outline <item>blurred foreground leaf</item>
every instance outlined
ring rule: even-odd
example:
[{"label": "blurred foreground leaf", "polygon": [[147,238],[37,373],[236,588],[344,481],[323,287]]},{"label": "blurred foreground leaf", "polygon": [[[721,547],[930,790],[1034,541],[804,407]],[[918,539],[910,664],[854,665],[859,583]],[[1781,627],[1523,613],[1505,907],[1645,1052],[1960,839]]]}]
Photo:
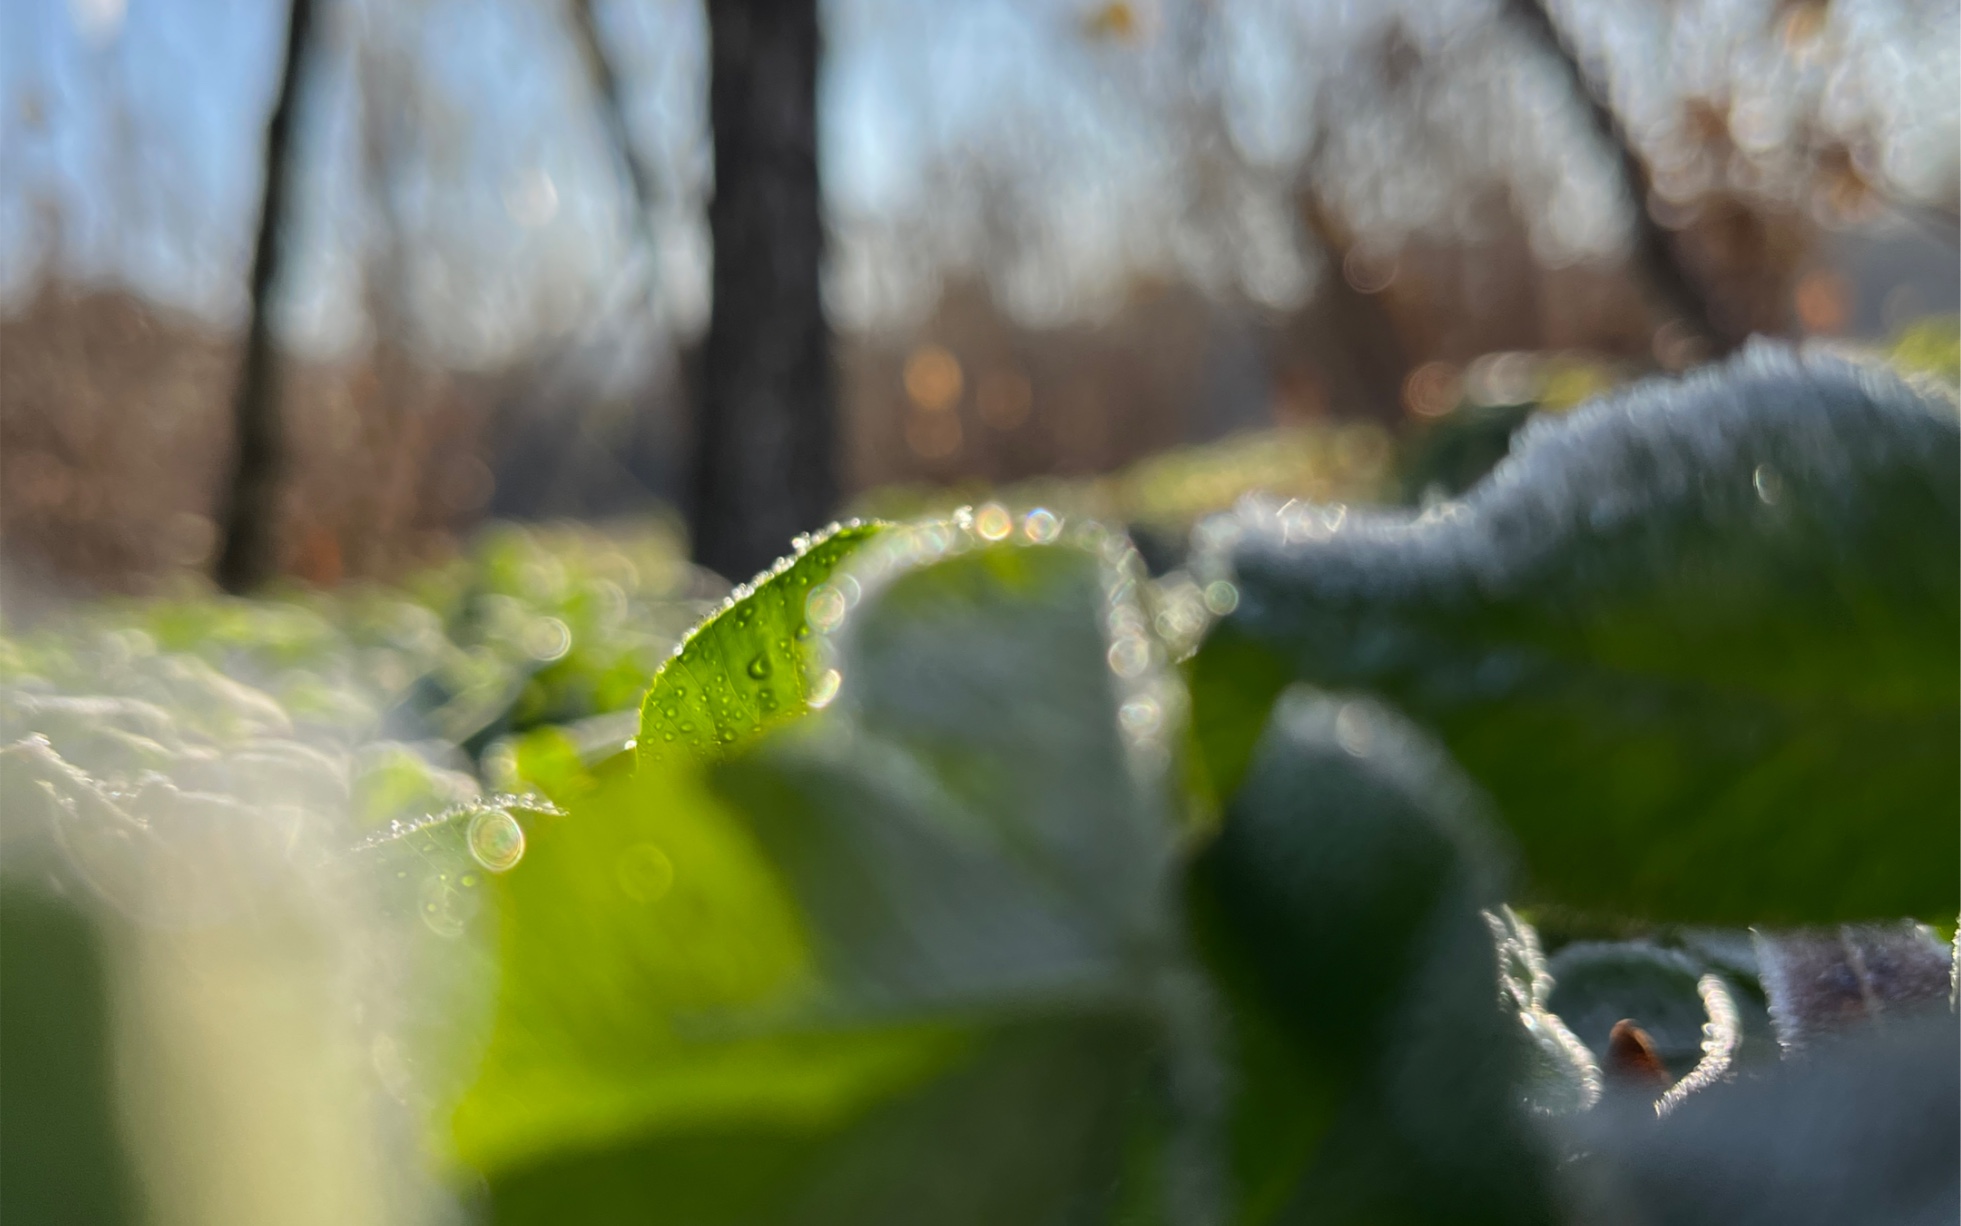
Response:
[{"label": "blurred foreground leaf", "polygon": [[1853,1222],[1924,1226],[1954,1222],[1961,1211],[1955,1154],[1961,1143],[1961,1108],[1955,1092],[1961,1043],[1952,1014],[1938,1005],[1932,1010],[1831,1042],[1760,1075],[1706,1088],[1659,1121],[1647,1109],[1591,1113],[1575,1125],[1588,1156],[1569,1170],[1582,1222],[1680,1226],[1833,1226]]},{"label": "blurred foreground leaf", "polygon": [[1769,1010],[1780,1044],[1795,1052],[1847,1028],[1949,1000],[1953,987],[1954,949],[1924,925],[1906,920],[1889,924],[1844,925],[1835,930],[1757,931],[1754,938]]},{"label": "blurred foreground leaf", "polygon": [[[838,907],[812,906],[798,862],[771,822],[757,822],[770,855],[702,784],[699,767],[748,734],[803,707],[804,609],[843,550],[810,554],[700,630],[649,699],[647,729],[660,739],[635,771],[599,769],[596,788],[571,801],[571,816],[534,824],[523,861],[503,878],[505,991],[484,1074],[456,1117],[461,1155],[489,1177],[497,1220],[558,1222],[636,1217],[695,1222],[1039,1222],[1105,1198],[1127,1148],[1124,1107],[1151,1050],[1148,1030],[1103,983],[1068,981],[1069,1006],[1049,1006],[986,978],[959,981],[964,1000],[865,991],[868,980],[840,969]],[[986,922],[1016,923],[1017,898],[988,895],[990,880],[926,875],[914,884],[1002,908],[965,939],[984,950]],[[1058,597],[1069,627],[1088,628],[1091,672],[1109,690],[1093,583],[1088,594],[1066,585]],[[801,837],[850,846],[879,813],[819,813],[824,826]],[[819,624],[834,627],[856,590],[841,579],[816,597]],[[1100,805],[1118,821],[1140,820],[1108,777],[1075,791],[1111,790]],[[944,626],[908,638],[915,650],[962,653]],[[1115,712],[1105,697],[1087,735],[1115,743]],[[735,789],[773,786],[762,766],[728,774]],[[1044,629],[1055,598],[1007,630]],[[1011,943],[991,951],[1017,968],[1029,946]],[[877,948],[876,933],[842,932],[863,951]],[[764,684],[781,686],[775,712],[757,696]],[[878,879],[903,888],[912,879],[902,870]],[[1012,670],[993,678],[998,687],[1024,683]],[[1034,648],[1056,649],[1055,635],[1037,633]],[[821,787],[794,802],[822,808]],[[657,747],[685,742],[693,752],[664,755]],[[1079,1001],[1083,987],[1110,998]],[[752,649],[770,664],[750,669]]]},{"label": "blurred foreground leaf", "polygon": [[845,529],[820,542],[705,624],[661,673],[645,707],[642,746],[686,745],[687,754],[648,750],[586,769],[542,742],[523,742],[514,768],[564,795],[571,813],[531,824],[522,861],[500,879],[503,987],[483,1072],[455,1116],[458,1154],[490,1179],[499,1220],[591,1220],[665,1204],[688,1221],[770,1220],[782,1203],[772,1179],[879,1100],[942,1064],[963,1046],[958,1028],[926,1026],[846,1033],[798,1008],[813,983],[807,940],[800,921],[749,834],[705,788],[700,769],[745,735],[803,709],[804,604],[809,592],[871,529]]},{"label": "blurred foreground leaf", "polygon": [[1245,511],[1205,535],[1239,589],[1237,610],[1195,661],[1196,731],[1216,784],[1226,791],[1246,757],[1245,730],[1281,675],[1376,692],[1434,730],[1498,806],[1520,845],[1536,893],[1574,907],[1691,921],[1810,921],[1955,911],[1961,730],[1961,437],[1953,404],[1911,389],[1882,368],[1758,347],[1733,363],[1679,381],[1644,384],[1524,430],[1508,460],[1463,499],[1414,515],[1298,505]]},{"label": "blurred foreground leaf", "polygon": [[[455,1129],[460,1157],[490,1178],[502,1220],[600,1220],[639,1201],[532,1219],[517,1211],[543,1182],[569,1204],[588,1203],[584,1171],[633,1151],[649,1170],[724,1135],[793,1148],[846,1122],[868,1102],[909,1083],[958,1048],[951,1035],[934,1031],[844,1036],[790,1012],[809,982],[808,945],[797,918],[752,841],[689,769],[616,773],[572,805],[570,815],[533,824],[522,861],[498,882],[502,913],[502,986],[494,1029],[479,1079],[458,1110]],[[761,1193],[736,1169],[703,1172],[697,1198],[719,1185]],[[689,1204],[685,1188],[640,1188],[638,1195]],[[505,1205],[505,1186],[534,1190]]]},{"label": "blurred foreground leaf", "polygon": [[1371,701],[1326,697],[1299,687],[1282,696],[1216,841],[1193,868],[1194,889],[1213,961],[1234,991],[1243,1094],[1235,1141],[1239,1181],[1248,1194],[1248,1222],[1551,1222],[1544,1170],[1525,1117],[1517,1020],[1498,1007],[1499,970],[1482,909],[1497,905],[1504,861],[1468,784],[1423,735]]},{"label": "blurred foreground leaf", "polygon": [[0,1218],[8,1222],[61,1222],[84,1226],[115,1226],[137,1220],[138,1196],[131,1164],[122,1141],[111,1046],[110,976],[99,928],[82,906],[11,874],[0,878],[0,1083]]},{"label": "blurred foreground leaf", "polygon": [[[864,596],[825,644],[839,687],[824,716],[779,734],[717,776],[741,807],[808,918],[822,983],[812,1008],[855,1027],[954,1020],[970,1029],[981,1054],[893,1111],[924,1114],[932,1101],[962,1104],[935,1122],[929,1160],[910,1158],[926,1138],[883,1140],[882,1178],[833,1201],[815,1184],[803,1204],[814,1220],[977,1223],[1204,1219],[1218,1192],[1208,1153],[1204,996],[1182,952],[1169,881],[1174,834],[1164,784],[1163,723],[1174,698],[1153,662],[1134,596],[1137,562],[1120,540],[1051,545],[991,544],[960,527],[928,526],[880,542],[852,569]],[[1032,1043],[1073,1053],[1041,1074],[1026,1055],[983,1079],[980,1068]],[[941,1189],[988,1190],[955,1199]]]}]

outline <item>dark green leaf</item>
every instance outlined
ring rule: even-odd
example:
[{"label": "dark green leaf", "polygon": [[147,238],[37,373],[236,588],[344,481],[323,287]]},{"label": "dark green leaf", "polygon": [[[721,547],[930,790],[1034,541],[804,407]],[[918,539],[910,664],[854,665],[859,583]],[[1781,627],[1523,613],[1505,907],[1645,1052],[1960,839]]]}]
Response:
[{"label": "dark green leaf", "polygon": [[[1331,698],[1298,688],[1283,696],[1216,841],[1194,867],[1195,886],[1214,918],[1208,948],[1224,952],[1223,975],[1260,1015],[1269,1013],[1297,1054],[1301,1079],[1320,1088],[1296,1093],[1295,1110],[1320,1120],[1318,1140],[1291,1155],[1257,1137],[1239,1136],[1239,1180],[1282,1209],[1276,1221],[1539,1222],[1551,1215],[1519,1092],[1517,1020],[1498,1008],[1498,966],[1482,910],[1497,904],[1502,862],[1471,790],[1438,749],[1400,720],[1368,700]],[[1275,1063],[1269,1057],[1246,1071],[1259,1076]],[[1262,1164],[1293,1158],[1292,1171]]]},{"label": "dark green leaf", "polygon": [[85,909],[34,884],[11,876],[0,879],[0,1082],[0,1218],[8,1222],[59,1222],[85,1226],[115,1226],[138,1221],[138,1190],[118,1119],[108,969],[99,927]]}]

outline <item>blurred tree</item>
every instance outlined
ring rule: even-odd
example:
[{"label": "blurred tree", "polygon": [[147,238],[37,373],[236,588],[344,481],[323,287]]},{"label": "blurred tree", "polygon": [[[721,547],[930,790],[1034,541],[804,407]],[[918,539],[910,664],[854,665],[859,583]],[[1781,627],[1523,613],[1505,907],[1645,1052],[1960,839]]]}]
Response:
[{"label": "blurred tree", "polygon": [[271,330],[272,291],[277,282],[289,191],[295,177],[292,134],[294,112],[309,41],[312,12],[312,0],[291,0],[285,56],[266,130],[262,202],[249,282],[250,314],[234,405],[234,450],[230,481],[220,503],[221,544],[215,574],[220,585],[231,592],[247,591],[272,576],[278,564],[276,524],[281,446],[278,359]]},{"label": "blurred tree", "polygon": [[713,254],[712,306],[695,427],[691,517],[695,561],[737,580],[758,571],[787,550],[792,535],[819,526],[832,513],[837,492],[833,372],[819,282],[823,237],[816,143],[816,98],[819,34],[816,0],[709,0],[710,104],[715,186],[709,214]]}]

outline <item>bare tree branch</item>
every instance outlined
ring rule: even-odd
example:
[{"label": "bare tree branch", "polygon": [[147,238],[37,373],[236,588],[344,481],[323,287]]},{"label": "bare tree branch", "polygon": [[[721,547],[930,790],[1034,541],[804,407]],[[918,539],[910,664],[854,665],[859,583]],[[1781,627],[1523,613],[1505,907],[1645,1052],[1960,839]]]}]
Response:
[{"label": "bare tree branch", "polygon": [[570,12],[572,32],[597,99],[601,115],[630,183],[636,203],[636,230],[652,251],[651,213],[656,201],[657,180],[633,141],[627,119],[622,85],[607,55],[596,24],[592,0],[570,0]]},{"label": "bare tree branch", "polygon": [[277,568],[277,509],[283,445],[279,416],[279,362],[270,322],[273,292],[279,278],[281,249],[294,170],[292,131],[300,84],[310,38],[313,0],[291,0],[287,42],[276,98],[266,126],[263,196],[249,285],[250,315],[234,404],[234,457],[219,519],[223,537],[215,578],[224,589],[236,593],[250,590],[270,578]]},{"label": "bare tree branch", "polygon": [[1745,339],[1723,323],[1704,289],[1682,262],[1670,233],[1655,220],[1648,207],[1652,186],[1650,171],[1606,95],[1604,83],[1593,82],[1546,6],[1546,0],[1507,0],[1507,9],[1519,26],[1559,64],[1599,139],[1615,153],[1627,192],[1636,231],[1631,262],[1656,305],[1705,339],[1715,354],[1728,353]]}]

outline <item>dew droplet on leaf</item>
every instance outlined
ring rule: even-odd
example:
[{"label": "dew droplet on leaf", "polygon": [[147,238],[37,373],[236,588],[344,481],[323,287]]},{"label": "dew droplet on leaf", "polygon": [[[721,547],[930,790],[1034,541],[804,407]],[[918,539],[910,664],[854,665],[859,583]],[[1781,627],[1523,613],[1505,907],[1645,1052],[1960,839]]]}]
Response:
[{"label": "dew droplet on leaf", "polygon": [[522,828],[514,817],[503,809],[489,808],[478,813],[472,818],[468,829],[467,842],[472,857],[485,868],[493,872],[504,872],[515,866],[524,854],[525,840]]}]

